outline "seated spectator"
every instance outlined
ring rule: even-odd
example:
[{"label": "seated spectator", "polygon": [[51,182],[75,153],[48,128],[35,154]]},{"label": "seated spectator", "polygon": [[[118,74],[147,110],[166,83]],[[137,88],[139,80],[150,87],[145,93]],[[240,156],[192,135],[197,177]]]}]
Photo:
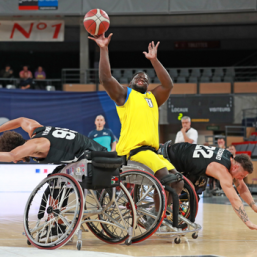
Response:
[{"label": "seated spectator", "polygon": [[227,149],[229,151],[230,151],[234,158],[236,155],[236,149],[234,145],[230,145]]},{"label": "seated spectator", "polygon": [[[13,76],[13,71],[10,66],[11,65],[7,65],[6,64],[5,69],[1,70],[0,74],[0,78],[12,78]],[[7,84],[11,81],[9,80],[2,80],[1,79],[0,84],[3,84],[3,87],[7,86],[5,85]]]},{"label": "seated spectator", "polygon": [[25,89],[32,88],[32,84],[33,82],[32,78],[33,78],[32,72],[28,70],[28,66],[23,66],[23,70],[21,71],[20,71],[19,75],[21,79],[21,81],[19,85],[21,89]]},{"label": "seated spectator", "polygon": [[222,136],[220,136],[217,141],[218,146],[219,148],[226,149],[225,140],[226,139]]},{"label": "seated spectator", "polygon": [[[37,70],[34,74],[34,78],[37,80],[45,80],[46,78],[46,74],[42,67],[40,65]],[[46,84],[45,81],[37,81],[36,84],[39,89],[45,89]]]}]

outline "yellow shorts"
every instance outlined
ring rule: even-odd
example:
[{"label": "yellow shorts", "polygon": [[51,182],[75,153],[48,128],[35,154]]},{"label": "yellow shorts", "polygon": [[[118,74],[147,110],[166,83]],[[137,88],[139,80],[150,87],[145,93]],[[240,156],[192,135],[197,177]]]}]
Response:
[{"label": "yellow shorts", "polygon": [[169,170],[175,169],[175,168],[168,160],[163,157],[163,155],[157,154],[150,150],[145,150],[147,151],[141,151],[135,155],[133,155],[130,159],[131,161],[135,161],[143,164],[147,166],[154,171],[155,174],[158,170],[159,170],[166,167]]}]

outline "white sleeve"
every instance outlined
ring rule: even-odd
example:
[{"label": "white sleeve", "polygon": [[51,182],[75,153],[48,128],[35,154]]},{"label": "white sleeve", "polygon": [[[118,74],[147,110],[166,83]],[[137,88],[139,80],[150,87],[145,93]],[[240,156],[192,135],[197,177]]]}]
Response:
[{"label": "white sleeve", "polygon": [[175,143],[178,143],[179,141],[179,132],[181,131],[177,132],[175,140]]},{"label": "white sleeve", "polygon": [[198,133],[197,130],[193,129],[195,130],[192,130],[191,134],[190,132],[190,136],[187,136],[194,141],[193,142],[192,144],[197,144],[198,137]]}]

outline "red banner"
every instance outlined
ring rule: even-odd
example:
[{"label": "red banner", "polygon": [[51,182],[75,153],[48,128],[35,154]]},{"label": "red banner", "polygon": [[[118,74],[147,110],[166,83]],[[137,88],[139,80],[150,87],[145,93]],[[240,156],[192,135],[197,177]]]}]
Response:
[{"label": "red banner", "polygon": [[56,41],[64,41],[64,20],[46,20],[44,21],[0,21],[0,41]]}]

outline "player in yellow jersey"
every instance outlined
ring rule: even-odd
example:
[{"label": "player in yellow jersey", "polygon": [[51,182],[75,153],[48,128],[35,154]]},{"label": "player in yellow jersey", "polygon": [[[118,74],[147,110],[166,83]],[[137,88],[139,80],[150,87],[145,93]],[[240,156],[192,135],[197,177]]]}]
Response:
[{"label": "player in yellow jersey", "polygon": [[[157,58],[157,50],[159,42],[155,45],[152,41],[148,47],[148,52],[142,52],[145,56],[152,64],[159,79],[161,84],[151,91],[147,91],[149,83],[148,75],[142,71],[135,74],[130,83],[129,87],[121,85],[112,75],[109,61],[108,48],[112,35],[111,33],[107,38],[103,35],[89,38],[95,41],[100,48],[100,52],[99,73],[100,81],[103,85],[111,99],[116,103],[118,113],[121,123],[121,127],[120,138],[116,148],[118,155],[126,155],[130,160],[139,162],[147,166],[153,170],[157,179],[161,180],[171,173],[177,173],[174,167],[161,155],[156,153],[159,147],[159,136],[158,127],[159,113],[158,109],[168,98],[173,87],[173,83],[168,73]],[[170,184],[179,195],[184,185],[183,179],[178,182],[174,182]],[[156,210],[160,204],[155,200]],[[168,204],[172,202],[171,195],[168,200]]]}]

